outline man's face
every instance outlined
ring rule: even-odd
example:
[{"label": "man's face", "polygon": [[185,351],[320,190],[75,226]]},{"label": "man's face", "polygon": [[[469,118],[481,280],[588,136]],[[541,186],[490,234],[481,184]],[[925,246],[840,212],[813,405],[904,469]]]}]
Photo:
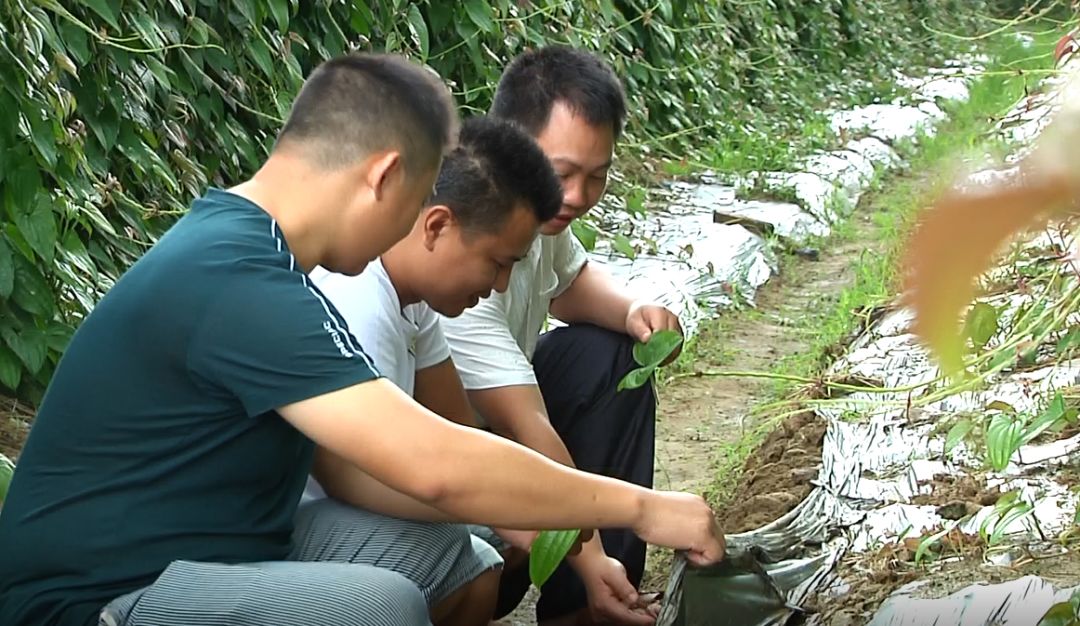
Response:
[{"label": "man's face", "polygon": [[609,125],[594,126],[588,123],[583,117],[576,115],[563,102],[555,102],[547,124],[537,137],[537,142],[549,159],[562,184],[564,197],[562,206],[557,216],[541,225],[540,233],[547,235],[558,234],[567,228],[573,220],[583,215],[598,203],[605,189],[612,160],[614,144],[614,129]]},{"label": "man's face", "polygon": [[466,232],[455,221],[436,238],[427,261],[431,265],[421,288],[420,298],[438,312],[449,317],[455,317],[495,291],[502,292],[506,290],[513,265],[527,254],[538,232],[539,224],[531,210],[520,205],[508,217],[503,225],[495,232]]}]

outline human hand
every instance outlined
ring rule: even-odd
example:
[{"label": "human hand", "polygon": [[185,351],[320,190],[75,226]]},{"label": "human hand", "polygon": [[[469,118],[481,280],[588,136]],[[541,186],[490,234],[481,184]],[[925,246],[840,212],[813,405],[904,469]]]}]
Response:
[{"label": "human hand", "polygon": [[713,512],[703,498],[686,493],[650,491],[644,499],[640,516],[633,530],[642,539],[648,543],[686,551],[687,558],[690,563],[700,566],[710,565],[724,559],[726,547],[724,536],[717,523]]},{"label": "human hand", "polygon": [[641,602],[637,591],[633,584],[628,580],[624,566],[617,560],[602,554],[579,565],[578,570],[586,589],[588,600],[588,608],[592,621],[596,623],[615,624],[630,626],[650,626],[655,623],[656,616],[651,607]]},{"label": "human hand", "polygon": [[[638,341],[645,344],[655,331],[671,329],[676,330],[681,336],[683,332],[677,316],[667,308],[657,304],[644,301],[636,301],[630,305],[626,320],[626,333]],[[681,343],[662,364],[665,365],[677,358],[681,351]]]}]

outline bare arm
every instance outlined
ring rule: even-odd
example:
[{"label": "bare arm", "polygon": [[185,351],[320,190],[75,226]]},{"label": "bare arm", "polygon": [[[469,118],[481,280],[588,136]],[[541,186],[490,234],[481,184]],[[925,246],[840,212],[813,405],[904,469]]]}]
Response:
[{"label": "bare arm", "polygon": [[282,407],[280,414],[321,446],[353,464],[383,484],[460,520],[528,530],[537,528],[626,527],[636,525],[647,491],[618,481],[576,472],[553,462],[532,451],[479,430],[458,426],[427,411],[387,380],[379,379]]},{"label": "bare arm", "polygon": [[439,364],[416,371],[413,396],[415,400],[435,414],[465,426],[477,426],[474,413],[460,378],[452,360],[448,358]]},{"label": "bare arm", "polygon": [[550,311],[553,316],[567,323],[582,322],[591,323],[616,332],[626,333],[627,319],[634,300],[623,292],[614,282],[606,271],[595,263],[589,262],[584,265],[569,287],[551,303]]},{"label": "bare arm", "polygon": [[[364,509],[401,518],[437,522],[458,521],[441,511],[416,499],[388,487],[343,458],[319,446],[316,452],[313,473],[326,493],[339,500]],[[476,426],[474,415],[452,361],[447,359],[437,365],[416,371],[414,399],[432,412],[465,426]]]},{"label": "bare arm", "polygon": [[494,432],[513,440],[561,464],[574,467],[570,454],[551,424],[539,388],[535,385],[515,385],[469,391],[467,396]]},{"label": "bare arm", "polygon": [[[581,322],[591,323],[613,331],[626,334],[640,342],[648,341],[653,332],[665,329],[673,329],[682,334],[682,328],[677,316],[665,307],[640,300],[634,300],[617,287],[608,274],[596,264],[587,263],[567,289],[557,298],[551,302],[550,313],[566,323]],[[681,345],[666,359],[665,364],[674,360],[681,350]]]},{"label": "bare arm", "polygon": [[688,550],[690,558],[697,563],[712,563],[723,557],[723,541],[711,511],[701,498],[687,494],[656,492],[609,478],[579,472],[550,460],[517,444],[482,431],[456,425],[425,410],[387,380],[378,379],[281,407],[279,413],[309,438],[363,470],[383,484],[460,520],[522,530],[573,528],[633,528],[643,540],[668,547]]},{"label": "bare arm", "polygon": [[[539,390],[535,385],[519,385],[470,391],[469,398],[494,431],[534,450],[566,466],[575,467],[572,458],[564,443],[552,426]],[[604,552],[600,535],[597,533],[583,545],[580,553],[570,558],[571,565],[577,570],[590,561],[603,558]]]},{"label": "bare arm", "polygon": [[443,512],[417,499],[388,487],[343,458],[320,446],[316,450],[312,469],[312,473],[326,493],[335,499],[366,510],[399,518],[433,522],[452,522],[457,520]]}]

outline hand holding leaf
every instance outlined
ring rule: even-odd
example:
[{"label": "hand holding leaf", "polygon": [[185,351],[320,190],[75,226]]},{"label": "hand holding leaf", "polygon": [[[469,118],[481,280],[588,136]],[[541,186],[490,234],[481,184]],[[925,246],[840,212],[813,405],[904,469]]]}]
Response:
[{"label": "hand holding leaf", "polygon": [[668,329],[658,331],[652,334],[646,343],[636,343],[633,349],[633,356],[636,362],[641,366],[629,372],[618,384],[617,390],[632,389],[640,387],[646,383],[658,367],[682,344],[683,336],[677,331]]}]

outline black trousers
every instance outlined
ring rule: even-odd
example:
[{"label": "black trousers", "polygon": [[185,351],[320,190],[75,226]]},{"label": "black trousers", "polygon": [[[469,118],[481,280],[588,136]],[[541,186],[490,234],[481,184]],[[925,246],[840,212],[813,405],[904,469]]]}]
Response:
[{"label": "black trousers", "polygon": [[[562,439],[578,469],[650,487],[653,481],[656,395],[651,384],[635,389],[616,392],[617,385],[624,375],[636,367],[632,354],[633,340],[627,336],[591,325],[573,325],[548,332],[540,337],[533,361],[534,370],[553,426]],[[537,608],[537,620],[555,619],[586,607],[587,599],[583,582],[564,561],[544,586]],[[629,530],[616,529],[600,531],[606,554],[622,562],[634,586],[640,585],[645,563],[645,544]],[[530,586],[527,561],[523,566],[503,572],[497,611],[498,618],[511,612],[520,602]]]}]

